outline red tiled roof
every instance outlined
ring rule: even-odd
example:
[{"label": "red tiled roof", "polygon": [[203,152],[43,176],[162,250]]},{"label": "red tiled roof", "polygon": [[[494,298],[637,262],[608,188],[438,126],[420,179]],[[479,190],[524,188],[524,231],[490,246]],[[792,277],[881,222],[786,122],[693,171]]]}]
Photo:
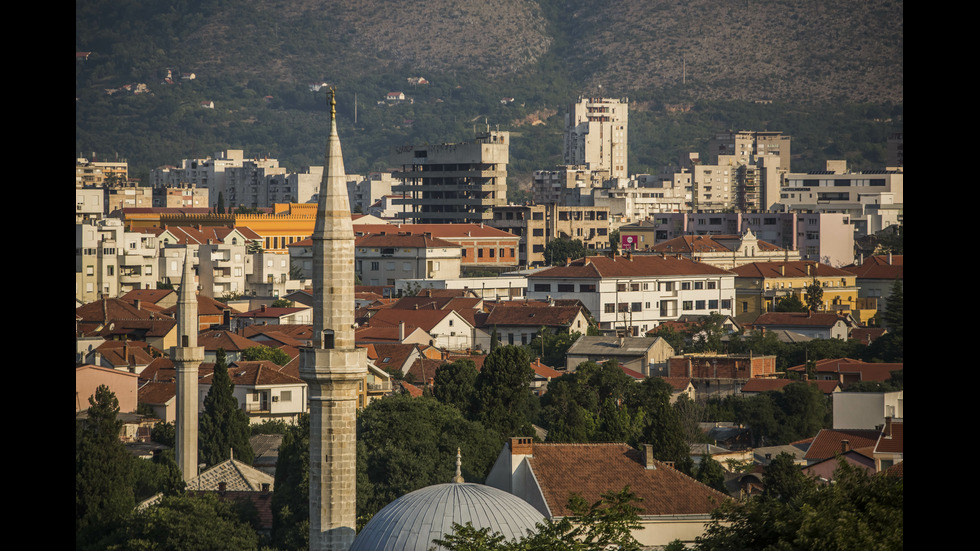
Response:
[{"label": "red tiled roof", "polygon": [[538,377],[551,379],[559,377],[564,374],[542,363],[541,362],[540,358],[537,358],[531,362],[530,366],[534,372]]},{"label": "red tiled roof", "polygon": [[256,342],[230,331],[224,330],[215,330],[201,333],[198,338],[198,345],[208,350],[216,350],[220,348],[226,351],[241,351],[259,344]]},{"label": "red tiled roof", "polygon": [[848,449],[857,450],[864,448],[873,448],[879,436],[879,431],[871,429],[822,429],[814,439],[803,458],[809,461],[824,460],[844,451],[842,444],[844,440],[848,440]]},{"label": "red tiled roof", "polygon": [[423,391],[417,387],[403,380],[400,383],[403,389],[409,393],[413,397],[417,398],[423,396]]},{"label": "red tiled roof", "polygon": [[527,306],[522,308],[502,307],[496,307],[490,313],[485,322],[485,327],[499,326],[558,327],[569,325],[582,310],[580,307],[570,306]]},{"label": "red tiled roof", "polygon": [[572,515],[566,504],[573,494],[581,495],[587,503],[598,502],[604,492],[619,492],[627,485],[642,501],[637,505],[642,509],[640,516],[665,515],[710,514],[728,496],[696,481],[664,463],[655,462],[655,469],[647,469],[644,465],[643,454],[629,445],[620,443],[600,444],[546,444],[534,443],[529,462],[552,515],[558,517]]},{"label": "red tiled roof", "polygon": [[400,322],[405,322],[406,335],[413,329],[417,327],[422,329],[427,332],[431,331],[436,325],[448,316],[452,315],[454,311],[438,310],[407,310],[381,309],[370,318],[370,325],[375,326],[381,326],[398,327]]},{"label": "red tiled roof", "polygon": [[[230,311],[231,315],[239,315],[240,312],[219,301],[205,295],[197,294],[198,316],[209,315],[222,315],[226,310]],[[177,312],[178,304],[163,310],[163,313],[173,316]]]},{"label": "red tiled roof", "polygon": [[786,326],[809,327],[831,327],[842,319],[834,312],[766,312],[758,317],[750,326]]},{"label": "red tiled roof", "polygon": [[[237,361],[228,365],[228,373],[233,384],[250,386],[259,385],[292,384],[305,384],[301,379],[283,372],[283,368],[270,361]],[[199,384],[211,384],[214,368],[214,363],[202,363],[199,369]]]},{"label": "red tiled roof", "polygon": [[155,382],[151,381],[143,384],[138,391],[138,402],[149,404],[165,404],[176,397],[176,382]]},{"label": "red tiled roof", "polygon": [[364,247],[429,248],[459,248],[459,245],[439,238],[432,237],[432,235],[403,233],[386,233],[385,234],[375,233],[364,235],[355,239],[355,246]]},{"label": "red tiled roof", "polygon": [[889,280],[904,279],[903,255],[891,255],[889,263],[889,255],[876,255],[865,259],[860,266],[854,265],[845,267],[847,270],[854,273],[858,278],[865,279],[885,279]]},{"label": "red tiled roof", "polygon": [[659,377],[666,382],[676,391],[682,391],[687,390],[690,384],[692,379],[689,377]]},{"label": "red tiled roof", "polygon": [[[684,235],[658,243],[650,249],[655,252],[674,253],[732,252],[736,251],[722,241],[734,242],[737,247],[742,238],[740,235]],[[758,239],[757,244],[759,251],[770,251],[783,250],[779,246]]]},{"label": "red tiled roof", "polygon": [[[903,370],[904,363],[882,363],[864,362],[848,358],[818,360],[815,364],[816,373],[860,374],[860,380],[865,381],[882,382],[890,379],[892,371]],[[806,369],[804,365],[788,367],[786,371],[805,372]]]},{"label": "red tiled roof", "polygon": [[616,256],[612,258],[605,256],[592,256],[572,261],[566,266],[557,266],[528,275],[528,278],[581,278],[666,276],[685,275],[724,275],[732,272],[685,258],[667,257],[656,255],[633,255],[629,257],[623,256]]},{"label": "red tiled roof", "polygon": [[404,232],[419,234],[427,233],[436,238],[450,241],[461,240],[486,239],[519,241],[520,237],[505,231],[483,224],[359,224],[355,222],[353,226],[356,235],[388,233],[393,234]]},{"label": "red tiled roof", "polygon": [[890,430],[887,421],[881,435],[876,443],[875,452],[894,453],[903,453],[904,449],[904,423],[901,421],[896,421],[892,420],[890,424]]},{"label": "red tiled roof", "polygon": [[855,277],[852,272],[814,261],[783,261],[781,262],[760,262],[746,264],[732,269],[737,277],[754,278],[777,278],[824,277]]},{"label": "red tiled roof", "polygon": [[176,293],[171,289],[133,289],[118,298],[124,301],[131,303],[135,300],[139,300],[142,303],[149,303],[156,304],[172,293]]}]

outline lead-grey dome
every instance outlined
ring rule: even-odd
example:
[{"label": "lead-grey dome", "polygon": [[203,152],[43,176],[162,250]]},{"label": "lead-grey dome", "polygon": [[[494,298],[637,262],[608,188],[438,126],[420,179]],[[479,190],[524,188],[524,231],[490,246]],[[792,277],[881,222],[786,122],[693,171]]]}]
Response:
[{"label": "lead-grey dome", "polygon": [[374,515],[357,536],[350,551],[407,550],[429,551],[434,545],[431,540],[442,538],[452,531],[453,522],[464,525],[469,521],[476,529],[487,528],[504,536],[509,540],[516,540],[527,535],[528,530],[535,531],[536,524],[544,520],[543,515],[527,502],[507,492],[484,485],[468,483],[445,483],[422,488],[396,499]]}]

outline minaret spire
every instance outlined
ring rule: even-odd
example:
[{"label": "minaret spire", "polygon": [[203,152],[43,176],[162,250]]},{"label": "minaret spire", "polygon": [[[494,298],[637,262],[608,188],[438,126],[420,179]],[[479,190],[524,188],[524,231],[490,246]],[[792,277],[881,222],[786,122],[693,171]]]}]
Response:
[{"label": "minaret spire", "polygon": [[185,261],[179,291],[177,310],[178,345],[171,348],[171,358],[176,370],[176,399],[177,403],[176,436],[176,459],[185,483],[197,476],[198,454],[198,369],[204,358],[204,350],[198,344],[199,321],[196,288],[193,272],[193,252],[188,246],[185,250]]},{"label": "minaret spire", "polygon": [[313,331],[312,346],[300,350],[300,375],[309,387],[310,430],[310,550],[348,550],[354,540],[356,516],[356,416],[358,385],[363,382],[366,371],[366,352],[354,346],[354,237],[340,140],[337,131],[335,90],[330,91],[330,131],[326,148],[324,173],[320,188],[313,240]]}]

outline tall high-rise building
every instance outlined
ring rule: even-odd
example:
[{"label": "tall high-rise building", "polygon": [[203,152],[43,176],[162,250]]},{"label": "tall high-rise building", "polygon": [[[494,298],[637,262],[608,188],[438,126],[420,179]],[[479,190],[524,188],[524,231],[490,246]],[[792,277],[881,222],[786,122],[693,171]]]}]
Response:
[{"label": "tall high-rise building", "polygon": [[584,165],[594,172],[608,171],[610,178],[628,178],[628,99],[590,98],[580,98],[578,102],[571,105],[565,117],[564,152],[564,161],[566,165]]},{"label": "tall high-rise building", "polygon": [[366,350],[356,348],[354,338],[354,235],[340,140],[337,132],[335,96],[331,94],[331,125],[313,235],[313,327],[312,346],[300,350],[300,376],[308,384],[310,409],[310,550],[348,550],[354,541],[356,514],[356,416],[358,387],[366,372]]},{"label": "tall high-rise building", "polygon": [[198,405],[199,367],[204,359],[204,348],[197,344],[199,325],[196,289],[192,267],[192,254],[186,254],[182,278],[180,285],[177,311],[178,345],[171,349],[171,358],[176,368],[176,385],[177,417],[176,422],[176,459],[185,482],[197,477],[198,453]]},{"label": "tall high-rise building", "polygon": [[506,168],[509,157],[509,132],[488,131],[477,136],[474,141],[459,143],[400,147],[395,149],[394,162],[402,167],[392,175],[402,183],[392,186],[392,193],[404,196],[392,202],[402,210],[395,215],[400,219],[415,223],[479,223],[492,221],[492,207],[506,205]]}]

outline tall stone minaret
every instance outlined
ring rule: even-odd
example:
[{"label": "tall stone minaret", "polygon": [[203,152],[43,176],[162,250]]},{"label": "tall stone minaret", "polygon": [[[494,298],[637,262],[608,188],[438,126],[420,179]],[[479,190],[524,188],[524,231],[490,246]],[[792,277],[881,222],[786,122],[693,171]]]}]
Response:
[{"label": "tall stone minaret", "polygon": [[331,126],[313,236],[313,344],[300,352],[300,376],[309,386],[310,422],[310,550],[347,550],[354,541],[356,513],[356,414],[358,385],[366,373],[366,350],[354,348],[354,237],[340,142],[337,132],[335,94],[330,91]]},{"label": "tall stone minaret", "polygon": [[177,407],[176,446],[176,460],[186,482],[197,476],[198,454],[198,369],[204,358],[204,348],[197,345],[199,326],[196,286],[193,274],[192,265],[193,260],[192,250],[188,248],[185,255],[185,262],[179,292],[177,313],[178,345],[171,348],[171,358],[175,366],[177,384],[176,395]]}]

